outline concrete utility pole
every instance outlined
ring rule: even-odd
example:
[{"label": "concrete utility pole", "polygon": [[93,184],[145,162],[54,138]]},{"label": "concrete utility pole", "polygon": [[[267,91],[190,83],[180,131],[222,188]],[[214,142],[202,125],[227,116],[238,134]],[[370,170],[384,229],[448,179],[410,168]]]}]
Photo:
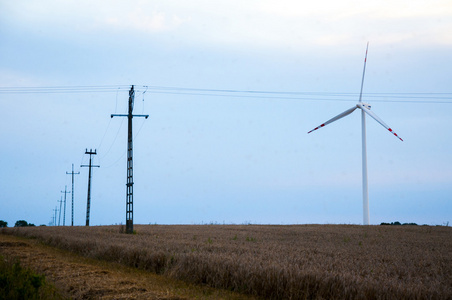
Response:
[{"label": "concrete utility pole", "polygon": [[97,155],[96,150],[92,151],[92,149],[91,148],[89,152],[86,148],[85,154],[89,154],[90,156],[89,161],[89,165],[81,165],[81,167],[89,167],[88,187],[87,199],[87,203],[86,222],[86,226],[89,226],[90,210],[91,189],[91,168],[94,167],[101,167],[97,165],[92,165],[92,155]]},{"label": "concrete utility pole", "polygon": [[80,174],[80,172],[74,173],[74,164],[72,164],[72,172],[66,172],[66,174],[71,174],[72,176],[72,192],[71,190],[72,196],[72,207],[71,222],[71,226],[74,226],[74,175],[76,175]]},{"label": "concrete utility pole", "polygon": [[60,226],[61,216],[62,204],[63,200],[62,199],[62,195],[60,200],[57,201],[60,203],[59,216],[58,222],[58,226]]},{"label": "concrete utility pole", "polygon": [[64,193],[64,207],[63,222],[63,226],[65,226],[65,220],[66,204],[66,194],[71,192],[67,192],[67,184],[65,187],[65,191],[61,191],[61,193]]},{"label": "concrete utility pole", "polygon": [[111,118],[116,117],[114,116],[127,117],[128,119],[128,133],[127,156],[127,173],[126,196],[126,233],[133,234],[133,140],[132,121],[133,117],[144,117],[147,119],[150,115],[133,115],[134,96],[135,94],[134,87],[133,84],[129,92],[128,113],[127,115],[123,114],[112,114]]}]

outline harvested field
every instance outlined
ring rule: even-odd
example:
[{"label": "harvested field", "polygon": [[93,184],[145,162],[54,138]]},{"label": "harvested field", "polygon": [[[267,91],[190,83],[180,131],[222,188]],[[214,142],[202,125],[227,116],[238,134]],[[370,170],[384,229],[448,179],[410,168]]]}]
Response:
[{"label": "harvested field", "polygon": [[133,235],[120,234],[121,226],[81,227],[62,227],[4,228],[0,233],[18,235],[40,240],[47,244],[93,258],[112,261],[190,282],[246,293],[268,299],[418,299],[452,299],[452,227],[411,226],[371,226],[315,225],[278,226],[270,225],[143,225],[135,227],[137,234]]},{"label": "harvested field", "polygon": [[[0,260],[15,262],[19,260],[21,265],[26,269],[30,269],[46,277],[45,281],[52,283],[56,287],[57,295],[52,295],[51,287],[43,291],[48,293],[43,298],[40,294],[36,299],[120,299],[175,300],[195,299],[216,300],[220,299],[235,300],[252,300],[253,297],[208,287],[188,284],[181,281],[158,275],[142,270],[121,265],[116,263],[82,257],[67,251],[44,245],[37,240],[0,234]],[[0,291],[0,299],[24,299],[24,297],[5,297]]]}]

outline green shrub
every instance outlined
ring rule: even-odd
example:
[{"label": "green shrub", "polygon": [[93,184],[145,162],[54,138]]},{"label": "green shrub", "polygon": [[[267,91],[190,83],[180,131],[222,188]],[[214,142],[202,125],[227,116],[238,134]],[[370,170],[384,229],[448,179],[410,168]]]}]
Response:
[{"label": "green shrub", "polygon": [[14,227],[20,227],[35,226],[35,225],[24,220],[19,220],[15,223]]},{"label": "green shrub", "polygon": [[54,287],[46,282],[43,275],[36,274],[32,271],[21,266],[19,260],[8,260],[0,256],[0,300],[7,299],[63,299],[57,293]]}]

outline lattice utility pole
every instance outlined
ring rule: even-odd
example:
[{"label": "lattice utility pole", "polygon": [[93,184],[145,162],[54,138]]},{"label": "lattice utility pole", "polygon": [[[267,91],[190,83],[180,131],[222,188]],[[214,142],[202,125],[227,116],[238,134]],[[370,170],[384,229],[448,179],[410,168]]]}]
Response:
[{"label": "lattice utility pole", "polygon": [[55,209],[53,209],[54,213],[53,220],[53,225],[56,226],[56,218],[58,210],[56,205]]},{"label": "lattice utility pole", "polygon": [[128,119],[128,133],[127,156],[127,173],[126,196],[126,233],[133,234],[133,140],[132,121],[133,117],[144,117],[147,119],[150,115],[133,115],[134,96],[135,94],[134,87],[133,84],[129,92],[128,111],[128,115],[122,114],[112,114],[111,117],[112,118],[116,116],[127,117]]},{"label": "lattice utility pole", "polygon": [[86,226],[89,226],[90,213],[90,209],[91,191],[91,168],[94,167],[101,167],[97,165],[92,165],[92,155],[97,155],[96,150],[92,151],[92,149],[91,148],[89,152],[86,148],[85,154],[89,154],[90,156],[89,161],[89,165],[81,165],[81,167],[89,167],[88,187],[87,198],[87,203],[86,222]]},{"label": "lattice utility pole", "polygon": [[71,190],[72,198],[72,207],[71,222],[71,226],[74,226],[74,175],[76,175],[80,174],[80,172],[74,173],[74,164],[72,164],[72,172],[66,172],[66,174],[71,174],[72,176],[72,192]]},{"label": "lattice utility pole", "polygon": [[66,194],[69,193],[71,193],[67,191],[67,184],[65,187],[65,191],[61,191],[61,193],[64,193],[64,207],[63,222],[63,226],[65,226],[65,220],[66,204]]},{"label": "lattice utility pole", "polygon": [[60,203],[59,215],[58,222],[58,226],[60,226],[61,216],[62,204],[63,200],[62,199],[62,195],[60,200],[57,201]]}]

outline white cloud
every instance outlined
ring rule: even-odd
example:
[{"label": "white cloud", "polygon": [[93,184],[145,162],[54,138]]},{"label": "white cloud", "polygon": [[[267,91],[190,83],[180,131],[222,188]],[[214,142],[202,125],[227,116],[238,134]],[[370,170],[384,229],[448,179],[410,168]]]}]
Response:
[{"label": "white cloud", "polygon": [[74,1],[70,0],[64,1],[50,1],[28,1],[25,5],[9,4],[5,5],[8,18],[20,26],[26,26],[32,29],[47,28],[54,30],[64,30],[74,32],[85,32],[94,30],[107,31],[122,31],[126,30],[152,32],[166,31],[177,28],[189,20],[176,14],[168,7],[159,7],[152,5],[147,1],[140,1],[136,3],[131,3],[127,1],[118,0],[114,1]]},{"label": "white cloud", "polygon": [[9,9],[3,14],[13,13],[8,17],[32,29],[45,27],[51,31],[61,31],[78,33],[95,32],[115,34],[125,32],[153,34],[171,32],[171,36],[192,44],[207,44],[240,48],[251,47],[259,48],[264,47],[289,48],[297,51],[311,47],[338,46],[351,47],[369,40],[385,44],[403,43],[412,45],[427,44],[452,44],[452,37],[449,33],[452,23],[452,3],[446,0],[380,1],[373,0],[369,1],[350,0],[338,1],[327,0],[311,1],[288,0],[238,1],[217,1],[197,0],[186,2],[171,0],[129,2],[124,0],[104,1],[48,1],[30,1],[23,5],[7,4]]},{"label": "white cloud", "polygon": [[103,20],[104,25],[111,26],[121,30],[126,30],[128,29],[136,31],[157,32],[167,31],[176,29],[184,23],[190,20],[187,18],[183,18],[176,15],[167,15],[166,13],[159,11],[152,11],[147,13],[141,8],[136,8],[131,12],[127,13],[125,17],[123,17],[116,15],[106,15]]},{"label": "white cloud", "polygon": [[426,1],[428,0],[414,0],[410,1],[400,0],[396,1],[392,0],[372,0],[368,1],[352,0],[335,1],[331,0],[306,1],[292,0],[282,0],[278,1],[270,0],[260,2],[257,8],[264,13],[289,18],[298,18],[303,17],[320,18],[324,20],[328,19],[332,21],[337,21],[342,19],[346,19],[360,15],[365,15],[372,18],[381,19],[393,18],[394,19],[428,17],[450,17],[452,12],[452,4],[450,1],[440,0]]}]

